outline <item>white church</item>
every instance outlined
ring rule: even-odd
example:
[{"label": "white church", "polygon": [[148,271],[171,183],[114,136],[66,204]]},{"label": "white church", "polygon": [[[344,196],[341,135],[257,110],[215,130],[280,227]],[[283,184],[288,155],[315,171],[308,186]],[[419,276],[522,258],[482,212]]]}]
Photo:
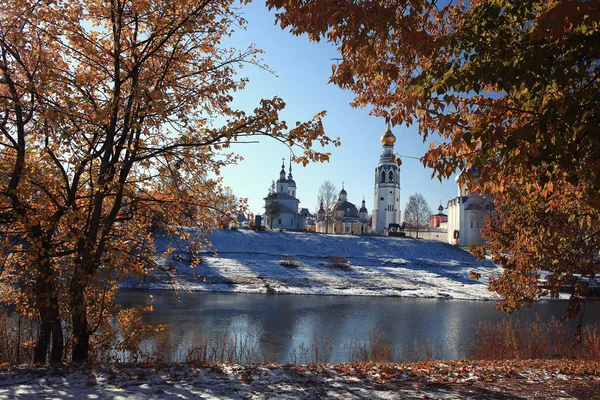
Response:
[{"label": "white church", "polygon": [[[296,197],[297,193],[296,183],[293,179],[291,161],[289,167],[289,173],[286,179],[286,175],[284,160],[283,159],[279,178],[274,184],[273,192],[264,198],[265,204],[265,211],[263,218],[265,226],[275,229],[298,230],[306,230],[306,214],[299,212],[299,206],[300,200]],[[271,214],[268,212],[270,205],[275,202],[278,204],[277,208],[278,212]]]},{"label": "white church", "polygon": [[[458,189],[456,197],[448,201],[447,206],[448,217],[447,228],[447,242],[459,246],[468,246],[472,244],[481,245],[483,242],[481,231],[486,218],[492,217],[496,215],[494,204],[492,199],[477,193],[468,193],[464,185],[459,184],[459,175],[455,180]],[[472,168],[471,172],[477,180],[478,174],[476,169]]]},{"label": "white church", "polygon": [[383,146],[383,152],[380,157],[378,165],[375,169],[374,204],[372,215],[372,232],[381,235],[385,235],[392,231],[399,230],[401,225],[400,194],[400,168],[397,164],[393,153],[396,140],[388,124],[387,130],[381,138]]}]

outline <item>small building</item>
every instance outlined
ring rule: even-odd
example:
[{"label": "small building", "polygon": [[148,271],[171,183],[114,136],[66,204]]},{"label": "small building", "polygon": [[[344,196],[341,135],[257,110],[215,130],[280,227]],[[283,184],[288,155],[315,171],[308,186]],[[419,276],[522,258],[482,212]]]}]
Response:
[{"label": "small building", "polygon": [[[484,196],[478,193],[467,193],[466,188],[459,184],[459,176],[455,180],[458,187],[457,197],[448,201],[447,242],[451,244],[462,246],[468,246],[472,244],[481,245],[483,242],[481,231],[486,219],[496,215],[494,204],[490,196]],[[472,172],[477,179],[478,174],[477,171],[473,169]]]},{"label": "small building", "polygon": [[326,210],[321,202],[317,217],[315,231],[321,233],[337,234],[356,235],[361,235],[370,233],[370,225],[368,211],[366,208],[364,197],[360,210],[352,203],[348,201],[347,194],[342,183],[342,190],[340,191],[338,201],[334,203]]},{"label": "small building", "polygon": [[429,219],[429,227],[432,228],[441,228],[442,224],[447,222],[448,221],[448,217],[447,215],[443,213],[444,207],[440,204],[438,208],[438,213],[434,215],[431,215]]},{"label": "small building", "polygon": [[292,167],[290,162],[288,177],[286,179],[284,160],[282,163],[279,179],[274,184],[268,196],[264,198],[265,204],[265,212],[263,216],[265,226],[274,229],[301,230],[306,230],[306,217],[298,211],[299,207],[300,201],[296,196],[297,187],[292,175]]}]

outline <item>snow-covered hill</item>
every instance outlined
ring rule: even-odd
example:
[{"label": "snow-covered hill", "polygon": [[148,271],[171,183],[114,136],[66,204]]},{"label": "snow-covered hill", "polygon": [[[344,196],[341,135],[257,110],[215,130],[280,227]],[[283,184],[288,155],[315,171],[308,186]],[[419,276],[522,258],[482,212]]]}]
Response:
[{"label": "snow-covered hill", "polygon": [[[159,261],[176,267],[178,271],[177,281],[183,288],[192,290],[271,293],[343,295],[362,295],[453,298],[460,299],[493,299],[493,294],[487,290],[487,280],[490,275],[500,273],[501,269],[488,262],[479,262],[469,253],[450,245],[438,242],[399,238],[356,236],[337,236],[303,232],[285,232],[238,230],[216,230],[209,236],[214,248],[202,256],[204,262],[195,269],[190,269],[186,262],[178,261],[187,259],[184,248]],[[342,256],[352,264],[347,268],[338,268],[331,266],[331,256]],[[157,241],[158,252],[163,252],[169,247],[177,247],[172,240],[162,239]],[[161,282],[144,282],[143,288],[168,288],[168,284]],[[279,264],[290,254],[298,266],[287,267]],[[479,272],[482,277],[478,282],[471,278],[469,271]],[[218,257],[213,256],[213,249],[217,251]],[[140,284],[131,282],[127,286]]]}]

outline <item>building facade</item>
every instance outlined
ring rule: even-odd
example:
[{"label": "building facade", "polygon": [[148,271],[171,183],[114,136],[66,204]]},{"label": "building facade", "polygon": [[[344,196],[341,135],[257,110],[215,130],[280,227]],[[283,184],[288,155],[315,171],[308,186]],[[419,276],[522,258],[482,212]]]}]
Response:
[{"label": "building facade", "polygon": [[315,227],[315,232],[323,233],[349,235],[360,235],[369,234],[371,230],[370,228],[368,212],[364,198],[360,210],[352,203],[348,201],[347,193],[342,185],[342,189],[339,194],[338,201],[330,205],[329,209],[324,209],[322,201],[317,215],[317,219]]},{"label": "building facade", "polygon": [[442,224],[447,225],[443,223],[445,223],[449,220],[447,215],[443,213],[444,207],[440,204],[438,208],[438,213],[434,215],[431,215],[429,219],[429,227],[432,228],[442,228]]},{"label": "building facade", "polygon": [[264,198],[265,204],[265,213],[263,214],[264,226],[274,229],[306,230],[306,216],[299,212],[299,208],[300,200],[296,197],[297,193],[296,183],[293,179],[291,161],[289,168],[289,173],[286,179],[285,166],[283,161],[282,164],[279,179],[274,183],[268,196]]},{"label": "building facade", "polygon": [[372,215],[372,232],[376,234],[386,235],[389,229],[401,225],[400,194],[400,168],[396,162],[396,158],[394,154],[394,144],[396,140],[388,124],[388,129],[381,138],[383,149],[378,165],[375,169],[374,203]]},{"label": "building facade", "polygon": [[[463,246],[468,246],[472,244],[481,245],[483,242],[481,231],[486,219],[496,215],[494,204],[492,199],[488,196],[483,196],[478,193],[467,193],[465,187],[459,183],[459,176],[456,180],[458,189],[456,198],[449,200],[447,206],[448,214],[447,229],[447,243]],[[472,171],[476,177],[478,172]]]}]

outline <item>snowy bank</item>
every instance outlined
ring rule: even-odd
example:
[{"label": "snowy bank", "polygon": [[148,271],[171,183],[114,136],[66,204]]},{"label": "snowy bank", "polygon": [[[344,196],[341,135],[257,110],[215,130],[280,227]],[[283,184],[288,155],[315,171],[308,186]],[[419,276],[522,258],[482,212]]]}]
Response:
[{"label": "snowy bank", "polygon": [[[176,244],[173,239],[161,238],[156,241],[158,253],[163,253],[169,246],[178,249],[166,258],[159,258],[158,263],[176,268],[178,284],[185,290],[257,293],[346,295],[393,296],[490,300],[496,298],[488,289],[487,282],[491,275],[501,273],[501,269],[487,261],[478,261],[470,253],[445,243],[404,238],[357,236],[337,236],[303,232],[286,232],[239,230],[215,230],[210,236],[213,247],[202,255],[202,263],[194,269],[190,268],[185,243]],[[165,289],[170,287],[165,277],[164,281],[127,282],[124,286],[130,288]],[[340,256],[351,263],[348,268],[338,268],[331,266],[331,256]],[[294,266],[281,266],[282,260],[292,258]],[[481,279],[477,281],[471,278],[470,270],[481,274]]]}]

